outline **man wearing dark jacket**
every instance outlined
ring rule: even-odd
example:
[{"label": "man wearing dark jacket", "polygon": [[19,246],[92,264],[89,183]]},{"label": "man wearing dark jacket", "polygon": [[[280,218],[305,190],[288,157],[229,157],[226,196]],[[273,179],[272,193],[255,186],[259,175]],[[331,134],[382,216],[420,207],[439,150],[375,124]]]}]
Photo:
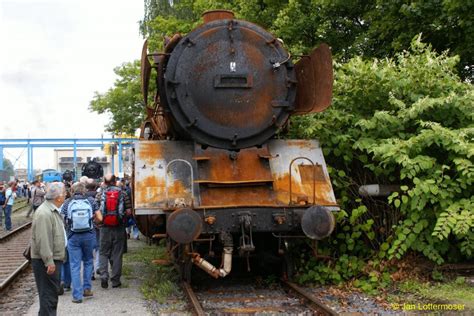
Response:
[{"label": "man wearing dark jacket", "polygon": [[101,284],[102,288],[108,288],[109,273],[108,267],[109,261],[112,269],[110,279],[114,288],[121,286],[122,258],[124,252],[125,238],[126,217],[131,214],[131,202],[127,195],[121,188],[116,185],[116,177],[111,174],[104,176],[105,187],[99,197],[100,203],[100,208],[103,218],[103,225],[100,229],[100,256],[99,260],[101,280]]}]

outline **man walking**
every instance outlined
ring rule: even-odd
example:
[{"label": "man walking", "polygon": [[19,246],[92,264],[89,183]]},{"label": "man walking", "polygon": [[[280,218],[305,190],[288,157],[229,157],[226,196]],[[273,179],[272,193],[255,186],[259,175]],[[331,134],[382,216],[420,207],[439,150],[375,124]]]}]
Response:
[{"label": "man walking", "polygon": [[65,191],[64,184],[60,183],[50,183],[47,189],[45,196],[46,201],[36,210],[33,217],[32,230],[31,249],[32,265],[38,292],[40,305],[39,316],[55,316],[57,311],[58,297],[58,293],[60,282],[60,273],[61,265],[65,258],[65,252],[66,240],[62,217],[59,211],[59,207],[63,204],[65,196]]},{"label": "man walking", "polygon": [[102,288],[108,288],[108,282],[109,278],[108,267],[109,261],[112,269],[111,277],[112,288],[121,287],[122,258],[124,250],[126,232],[125,231],[126,216],[131,214],[131,203],[127,195],[120,187],[116,186],[116,177],[111,174],[104,176],[105,186],[100,197],[100,208],[103,218],[103,225],[100,229],[100,256],[99,260],[101,279],[101,284]]},{"label": "man walking", "polygon": [[[68,250],[72,284],[73,289],[72,294],[73,297],[72,302],[77,303],[82,303],[83,297],[88,297],[93,296],[91,279],[93,271],[93,250],[95,243],[95,235],[93,221],[95,216],[98,221],[102,221],[102,216],[94,198],[85,196],[86,191],[84,183],[76,182],[71,186],[71,198],[66,201],[62,207],[61,212],[65,219],[68,239]],[[83,274],[81,283],[81,263],[83,263]]]},{"label": "man walking", "polygon": [[3,216],[5,204],[6,200],[5,195],[6,190],[4,185],[3,181],[0,181],[0,204],[1,208],[0,213],[0,227],[3,227]]},{"label": "man walking", "polygon": [[[99,225],[96,220],[96,222],[94,222],[94,229],[96,238],[96,242],[94,248],[94,271],[92,275],[92,280],[95,280],[95,273],[100,274],[99,269],[99,262],[100,230]],[[97,188],[98,186],[94,179],[88,178],[85,180],[86,190],[85,196],[93,198],[95,200],[96,200],[97,194]]]},{"label": "man walking", "polygon": [[5,229],[9,232],[12,228],[11,218],[11,214],[14,202],[16,197],[16,192],[15,194],[17,184],[16,181],[11,181],[8,183],[9,187],[5,192],[5,204],[3,210],[4,208],[5,220]]},{"label": "man walking", "polygon": [[31,204],[32,204],[31,208],[28,212],[27,216],[25,217],[29,217],[32,212],[35,212],[38,207],[43,203],[44,199],[45,192],[43,188],[41,187],[41,183],[37,180],[36,179],[33,183],[32,194],[31,192],[32,198],[31,197],[32,202]]}]

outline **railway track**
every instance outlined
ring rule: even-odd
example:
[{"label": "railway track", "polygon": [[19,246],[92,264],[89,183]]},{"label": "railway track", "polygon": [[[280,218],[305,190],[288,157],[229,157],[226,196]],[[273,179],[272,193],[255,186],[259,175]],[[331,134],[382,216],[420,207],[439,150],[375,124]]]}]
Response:
[{"label": "railway track", "polygon": [[29,266],[29,262],[23,257],[23,252],[29,242],[31,234],[31,221],[18,227],[5,235],[0,236],[0,247],[1,251],[0,262],[0,293],[2,293],[9,285],[13,283],[18,276]]},{"label": "railway track", "polygon": [[197,315],[226,315],[245,314],[247,315],[268,313],[275,314],[321,315],[339,315],[315,297],[310,293],[293,283],[281,279],[280,282],[270,286],[260,286],[251,281],[239,284],[229,284],[213,286],[204,290],[199,289],[195,292],[193,288],[186,282],[182,282],[182,287],[193,313]]}]

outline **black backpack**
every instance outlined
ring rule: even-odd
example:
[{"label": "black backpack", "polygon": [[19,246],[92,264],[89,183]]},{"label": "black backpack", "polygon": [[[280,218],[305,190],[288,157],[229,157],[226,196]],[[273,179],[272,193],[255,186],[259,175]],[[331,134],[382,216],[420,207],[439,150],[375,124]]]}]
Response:
[{"label": "black backpack", "polygon": [[0,191],[0,205],[2,205],[2,207],[5,203],[6,199],[5,189],[4,189]]}]

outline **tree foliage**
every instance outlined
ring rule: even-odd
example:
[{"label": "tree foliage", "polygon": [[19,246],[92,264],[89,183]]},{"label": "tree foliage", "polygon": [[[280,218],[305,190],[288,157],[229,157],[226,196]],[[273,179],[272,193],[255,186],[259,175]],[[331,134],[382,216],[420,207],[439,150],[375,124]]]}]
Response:
[{"label": "tree foliage", "polygon": [[140,84],[140,61],[124,63],[120,66],[115,68],[114,71],[118,78],[114,83],[114,87],[103,93],[95,92],[94,98],[90,103],[90,110],[100,113],[107,113],[111,115],[110,123],[106,126],[106,130],[111,132],[133,134],[143,121],[145,114],[145,108],[142,99]]},{"label": "tree foliage", "polygon": [[[336,63],[334,95],[332,106],[323,113],[305,117],[297,117],[292,120],[292,137],[319,138],[324,149],[326,160],[331,167],[330,174],[343,211],[339,215],[339,227],[326,250],[335,257],[354,258],[350,262],[352,275],[358,273],[355,262],[360,259],[377,257],[381,259],[401,258],[408,250],[421,253],[438,264],[448,261],[452,262],[474,258],[474,163],[474,90],[471,84],[462,82],[456,73],[458,58],[436,53],[418,37],[413,40],[410,50],[398,54],[392,59],[379,59],[367,60],[357,57],[344,64]],[[370,183],[401,184],[401,190],[390,195],[388,199],[360,198],[356,189],[361,185]],[[331,272],[327,276],[332,282],[343,278],[340,271],[327,266],[321,266],[313,262],[313,268],[308,270],[323,272],[327,267]],[[312,279],[307,273],[303,278]]]},{"label": "tree foliage", "polygon": [[14,175],[14,167],[12,163],[9,159],[5,158],[3,158],[3,171],[4,169],[9,177]]},{"label": "tree foliage", "polygon": [[471,16],[474,9],[474,1],[448,0],[411,1],[405,0],[384,1],[380,0],[357,0],[353,1],[335,0],[216,0],[209,1],[175,0],[173,7],[168,0],[145,0],[146,13],[141,25],[142,34],[150,38],[155,48],[161,48],[163,36],[179,32],[186,33],[200,23],[200,16],[204,11],[212,9],[232,9],[238,17],[254,22],[274,32],[276,36],[282,38],[293,54],[306,53],[322,42],[328,43],[339,60],[346,61],[354,56],[375,57],[393,57],[396,53],[408,49],[412,38],[421,33],[423,42],[429,43],[439,53],[449,50],[451,54],[460,56],[459,69],[464,77],[473,79],[474,23]]}]

